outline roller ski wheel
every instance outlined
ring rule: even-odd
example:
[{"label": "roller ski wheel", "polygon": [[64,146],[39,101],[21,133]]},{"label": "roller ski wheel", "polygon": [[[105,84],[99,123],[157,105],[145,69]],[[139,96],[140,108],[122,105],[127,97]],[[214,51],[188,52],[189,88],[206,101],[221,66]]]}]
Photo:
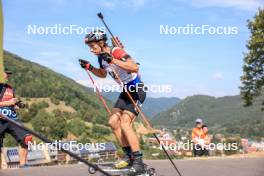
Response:
[{"label": "roller ski wheel", "polygon": [[147,172],[148,176],[157,176],[157,174],[155,168],[150,168],[146,170],[148,171]]},{"label": "roller ski wheel", "polygon": [[148,168],[148,165],[144,164],[144,171],[145,169],[144,173],[136,174],[123,174],[126,176],[157,176],[157,174],[155,168]]},{"label": "roller ski wheel", "polygon": [[97,171],[98,170],[92,167],[88,167],[88,172],[91,174],[95,174]]},{"label": "roller ski wheel", "polygon": [[139,174],[131,174],[129,175],[130,174],[127,175],[125,174],[121,176],[157,176],[157,174],[154,168],[152,168],[148,169],[145,173]]}]

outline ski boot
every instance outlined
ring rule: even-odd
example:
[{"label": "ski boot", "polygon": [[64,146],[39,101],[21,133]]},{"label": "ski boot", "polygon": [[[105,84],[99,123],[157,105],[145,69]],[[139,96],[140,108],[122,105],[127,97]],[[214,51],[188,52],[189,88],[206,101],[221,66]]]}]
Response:
[{"label": "ski boot", "polygon": [[136,157],[136,159],[135,157],[132,165],[129,169],[127,173],[128,176],[132,176],[143,175],[146,173],[146,169],[145,166],[147,166],[143,163],[142,158],[143,157]]},{"label": "ski boot", "polygon": [[131,157],[127,156],[125,156],[125,157],[115,163],[115,168],[117,169],[121,169],[126,168],[132,166],[133,162],[133,159]]}]

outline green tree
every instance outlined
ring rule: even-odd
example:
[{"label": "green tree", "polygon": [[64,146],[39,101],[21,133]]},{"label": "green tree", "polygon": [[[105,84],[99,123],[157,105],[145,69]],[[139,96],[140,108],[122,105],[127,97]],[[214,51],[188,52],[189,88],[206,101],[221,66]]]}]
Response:
[{"label": "green tree", "polygon": [[78,142],[85,144],[90,143],[91,143],[90,137],[88,133],[86,131],[82,133],[78,140]]},{"label": "green tree", "polygon": [[18,112],[19,116],[22,121],[23,122],[27,123],[28,122],[31,120],[31,116],[29,116],[29,112],[28,109],[20,109],[16,112]]},{"label": "green tree", "polygon": [[46,111],[42,110],[43,111],[39,111],[35,118],[32,121],[33,128],[37,131],[54,140],[58,140],[62,139],[67,136],[66,125],[66,120],[61,117],[55,117],[51,114],[47,113]]},{"label": "green tree", "polygon": [[72,120],[67,124],[67,130],[73,134],[78,137],[79,136],[86,130],[86,127],[83,121],[80,120],[82,119],[77,118]]},{"label": "green tree", "polygon": [[49,105],[46,101],[42,101],[38,103],[39,110],[40,109],[48,108],[49,106]]},{"label": "green tree", "polygon": [[39,108],[37,104],[36,103],[32,103],[28,111],[28,112],[27,116],[28,115],[27,119],[32,120],[37,114],[39,110]]},{"label": "green tree", "polygon": [[4,140],[3,138],[4,142],[3,140],[4,143],[2,144],[6,147],[15,147],[19,145],[14,138],[14,137],[9,134],[6,134]]},{"label": "green tree", "polygon": [[[249,40],[246,46],[247,46],[248,52],[245,54],[244,61],[243,71],[244,73],[241,79],[243,85],[241,87],[241,93],[242,97],[245,101],[245,106],[249,106],[252,105],[253,101],[255,98],[260,96],[264,88],[264,9],[259,9],[258,11],[252,20],[248,20],[248,27],[251,33],[250,39]],[[264,106],[264,101],[263,104]]]},{"label": "green tree", "polygon": [[92,127],[91,132],[91,136],[98,141],[104,141],[107,139],[105,138],[106,136],[111,134],[111,132],[110,128],[106,127],[102,125],[100,125],[94,124]]},{"label": "green tree", "polygon": [[51,102],[56,105],[59,105],[60,103],[61,102],[57,99],[53,97],[51,97]]}]

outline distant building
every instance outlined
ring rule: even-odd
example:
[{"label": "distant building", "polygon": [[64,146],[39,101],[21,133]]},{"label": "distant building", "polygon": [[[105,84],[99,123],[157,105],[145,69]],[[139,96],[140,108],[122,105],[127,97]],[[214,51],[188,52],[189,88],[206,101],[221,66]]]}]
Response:
[{"label": "distant building", "polygon": [[253,142],[251,145],[251,147],[255,147],[257,151],[264,151],[264,142]]},{"label": "distant building", "polygon": [[[18,168],[19,166],[19,148],[17,147],[11,147],[9,148],[2,148],[2,167],[3,169],[10,168]],[[28,153],[28,165],[35,166],[45,165],[49,162],[46,157],[44,151],[38,150],[29,150]]]},{"label": "distant building", "polygon": [[[177,141],[172,137],[170,133],[165,133],[162,137],[158,136],[159,140],[160,140],[160,144],[164,146],[165,148],[170,146],[171,145],[176,145],[177,143]],[[146,141],[148,143],[154,145],[151,147],[156,148],[156,146],[160,147],[160,146],[156,138],[147,138]],[[177,151],[173,150],[169,150],[169,148],[166,149],[169,155],[177,155],[178,153]],[[159,156],[156,154],[152,155],[155,156]]]},{"label": "distant building", "polygon": [[108,143],[101,143],[101,146],[104,146],[100,149],[96,148],[91,148],[87,150],[87,149],[80,150],[80,154],[82,158],[88,159],[97,158],[104,159],[108,159],[113,158],[111,159],[117,158],[117,149],[114,143],[110,142],[106,142]]},{"label": "distant building", "polygon": [[[72,144],[70,150],[73,153],[87,160],[94,158],[107,159],[112,158],[110,157],[116,158],[117,156],[117,149],[114,143],[110,142],[102,143],[94,143],[86,147],[82,147],[82,149],[78,150],[77,142],[70,141],[68,142],[63,142],[64,144],[67,143],[69,144],[70,143]],[[72,157],[61,151],[58,151],[58,162],[68,163],[76,161],[77,160]]]},{"label": "distant building", "polygon": [[[67,163],[78,162],[74,158],[63,152],[56,149],[56,148],[49,145],[45,145],[47,146],[42,148],[44,149],[42,150],[33,149],[35,150],[29,150],[28,156],[28,160],[27,164],[31,166],[38,166],[52,164],[63,163]],[[71,152],[87,160],[94,158],[103,159],[117,158],[117,149],[114,143],[110,142],[104,143],[97,143],[91,144],[91,148],[83,148],[82,150],[78,150],[78,147],[77,142],[70,141],[68,142],[63,142],[59,144],[70,144],[71,142],[71,146],[69,149]],[[6,148],[2,148],[1,159],[2,157],[2,169],[13,168],[18,168],[19,166],[19,152],[18,154],[19,148],[17,147],[10,147]],[[94,146],[101,146],[100,150],[96,147],[92,147]]]},{"label": "distant building", "polygon": [[[175,139],[170,135],[172,134],[166,133],[161,137],[158,136],[159,139],[161,143],[162,144],[166,145],[175,144],[177,143]],[[157,139],[155,138],[147,138],[146,141],[147,142],[151,144],[157,145],[158,143]]]},{"label": "distant building", "polygon": [[247,139],[243,139],[245,138],[241,139],[242,149],[243,147],[243,152],[247,153],[259,151],[264,151],[264,142],[261,142],[251,141]]}]

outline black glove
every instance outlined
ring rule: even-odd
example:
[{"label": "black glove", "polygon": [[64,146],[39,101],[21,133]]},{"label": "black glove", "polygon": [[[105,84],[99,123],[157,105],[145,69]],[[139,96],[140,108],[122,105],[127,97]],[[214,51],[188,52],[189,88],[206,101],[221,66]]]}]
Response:
[{"label": "black glove", "polygon": [[109,53],[103,52],[105,53],[101,53],[99,56],[100,58],[108,63],[111,63],[113,59],[113,58]]},{"label": "black glove", "polygon": [[90,63],[91,62],[81,59],[79,59],[79,62],[82,68],[83,68],[90,71],[94,68]]},{"label": "black glove", "polygon": [[26,104],[21,101],[23,100],[18,99],[18,101],[15,105],[22,109],[25,108],[26,108]]}]

